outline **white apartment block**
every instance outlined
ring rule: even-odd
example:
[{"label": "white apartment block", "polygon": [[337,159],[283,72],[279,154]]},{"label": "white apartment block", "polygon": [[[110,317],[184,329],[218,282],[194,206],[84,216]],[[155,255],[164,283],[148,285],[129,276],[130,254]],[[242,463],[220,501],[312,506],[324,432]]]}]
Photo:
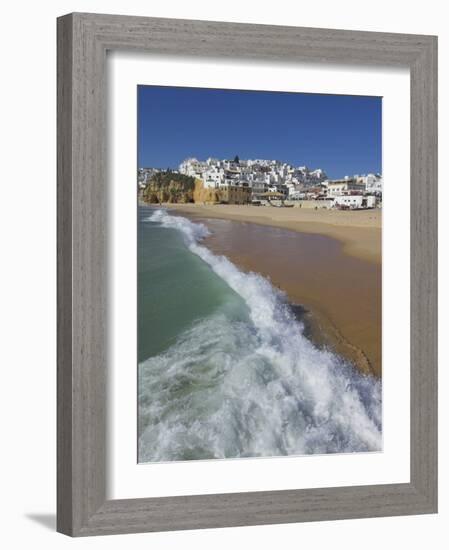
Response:
[{"label": "white apartment block", "polygon": [[328,181],[327,185],[327,192],[328,196],[335,197],[346,195],[350,194],[354,192],[363,193],[365,190],[365,185],[362,183],[357,183],[348,179],[343,180]]}]

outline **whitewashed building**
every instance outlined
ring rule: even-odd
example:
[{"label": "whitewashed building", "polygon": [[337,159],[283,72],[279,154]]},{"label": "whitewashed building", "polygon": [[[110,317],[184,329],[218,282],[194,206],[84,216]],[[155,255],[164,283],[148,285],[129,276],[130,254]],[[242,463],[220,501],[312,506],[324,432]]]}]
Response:
[{"label": "whitewashed building", "polygon": [[184,160],[179,166],[179,173],[192,177],[198,178],[202,178],[202,174],[208,167],[207,163],[200,161],[193,157]]},{"label": "whitewashed building", "polygon": [[224,169],[215,167],[213,167],[206,170],[202,173],[202,178],[203,184],[205,188],[217,188],[223,183],[225,178],[225,174]]},{"label": "whitewashed building", "polygon": [[365,178],[366,191],[372,193],[381,194],[383,189],[383,180],[382,176],[375,174],[368,174]]},{"label": "whitewashed building", "polygon": [[361,193],[365,192],[365,185],[362,183],[357,183],[349,179],[345,179],[343,180],[339,180],[329,181],[327,184],[327,192],[328,196],[333,197],[350,194],[354,192]]},{"label": "whitewashed building", "polygon": [[375,208],[376,204],[376,196],[352,195],[343,195],[341,196],[335,196],[334,203],[335,207],[339,208],[358,209],[371,208]]}]

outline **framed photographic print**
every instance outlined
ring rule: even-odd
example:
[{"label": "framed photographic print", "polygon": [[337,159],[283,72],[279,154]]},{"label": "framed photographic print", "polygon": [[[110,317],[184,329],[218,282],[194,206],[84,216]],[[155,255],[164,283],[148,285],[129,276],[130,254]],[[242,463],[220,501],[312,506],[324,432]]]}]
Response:
[{"label": "framed photographic print", "polygon": [[437,511],[437,364],[436,349],[437,37],[72,13],[58,19],[58,531],[76,536],[430,513]]}]

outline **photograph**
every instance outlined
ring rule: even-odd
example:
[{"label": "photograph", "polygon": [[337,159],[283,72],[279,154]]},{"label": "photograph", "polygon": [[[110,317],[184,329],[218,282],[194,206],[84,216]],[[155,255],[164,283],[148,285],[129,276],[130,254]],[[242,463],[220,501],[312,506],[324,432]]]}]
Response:
[{"label": "photograph", "polygon": [[380,452],[382,448],[381,282],[382,176],[382,98],[376,97],[152,86],[138,86],[137,206],[138,210],[138,463],[340,453]]}]

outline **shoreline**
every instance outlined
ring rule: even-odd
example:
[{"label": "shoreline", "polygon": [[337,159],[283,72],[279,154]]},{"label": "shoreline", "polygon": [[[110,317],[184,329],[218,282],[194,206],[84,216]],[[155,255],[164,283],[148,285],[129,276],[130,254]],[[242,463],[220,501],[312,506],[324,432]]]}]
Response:
[{"label": "shoreline", "polygon": [[[310,337],[319,347],[331,349],[354,364],[360,371],[381,378],[381,281],[380,228],[368,226],[364,228],[373,231],[379,242],[373,248],[371,240],[361,239],[356,249],[343,239],[348,232],[363,229],[363,220],[371,222],[367,211],[348,212],[333,212],[338,215],[343,214],[340,224],[319,222],[303,222],[304,217],[312,217],[307,213],[293,224],[291,219],[283,220],[268,218],[262,220],[260,216],[243,216],[249,209],[257,211],[271,207],[241,207],[237,216],[233,207],[231,211],[220,210],[216,206],[182,205],[168,205],[169,209],[207,224],[213,234],[204,242],[215,253],[224,255],[245,271],[254,271],[270,279],[272,283],[286,293],[293,310],[300,313]],[[349,225],[347,214],[356,214],[354,221],[360,225]],[[312,216],[324,218],[313,211]],[[270,209],[288,211],[299,209]],[[282,247],[277,246],[281,237]]]},{"label": "shoreline", "polygon": [[286,229],[301,233],[307,233],[327,236],[337,240],[343,245],[344,252],[350,256],[381,265],[382,249],[381,229],[382,217],[381,210],[336,211],[323,209],[317,210],[305,208],[280,208],[265,206],[239,205],[211,205],[189,204],[163,204],[162,207],[187,214],[195,217],[231,220]]}]

